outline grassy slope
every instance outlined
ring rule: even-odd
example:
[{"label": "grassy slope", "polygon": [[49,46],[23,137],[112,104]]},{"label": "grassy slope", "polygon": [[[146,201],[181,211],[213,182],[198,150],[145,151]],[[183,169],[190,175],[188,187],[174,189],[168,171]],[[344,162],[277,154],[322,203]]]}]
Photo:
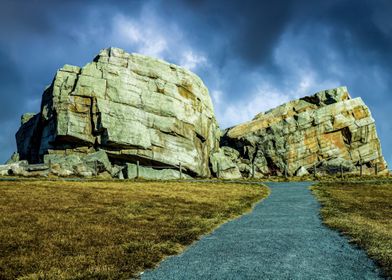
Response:
[{"label": "grassy slope", "polygon": [[249,210],[253,203],[268,195],[268,188],[258,186],[215,183],[204,183],[112,182],[58,182],[33,181],[29,182],[0,182],[0,279],[13,279],[20,276],[24,279],[38,278],[61,279],[122,279],[154,266],[166,256],[180,252],[184,247],[196,240],[199,236],[212,230],[220,224]]},{"label": "grassy slope", "polygon": [[326,225],[340,231],[344,234],[349,236],[351,240],[366,250],[371,258],[375,259],[381,266],[388,277],[392,277],[392,182],[382,183],[369,182],[353,183],[347,182],[343,183],[333,182],[328,183],[321,183],[313,187],[313,191],[323,206],[321,212],[323,218]]}]

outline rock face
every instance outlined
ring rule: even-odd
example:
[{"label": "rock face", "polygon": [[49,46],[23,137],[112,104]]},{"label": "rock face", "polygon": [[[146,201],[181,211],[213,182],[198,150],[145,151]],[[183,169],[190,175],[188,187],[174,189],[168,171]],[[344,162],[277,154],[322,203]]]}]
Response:
[{"label": "rock face", "polygon": [[[135,178],[136,162],[140,164],[139,175],[147,179],[177,179],[181,175],[178,171],[181,163],[182,178],[190,176],[207,177],[211,175],[223,178],[260,177],[273,175],[306,176],[316,168],[321,173],[358,172],[361,165],[364,173],[374,173],[376,164],[380,174],[388,172],[377,135],[374,121],[367,107],[360,98],[351,99],[345,87],[320,92],[282,105],[267,112],[258,114],[253,120],[225,130],[222,137],[215,118],[208,90],[196,75],[181,67],[159,60],[136,54],[129,54],[118,48],[105,49],[90,63],[82,67],[66,65],[58,70],[51,85],[44,91],[39,114],[26,113],[21,117],[21,126],[16,135],[18,150],[5,165],[0,167],[0,174],[20,174],[24,176],[41,173],[63,176],[109,176],[119,178]],[[45,163],[32,167],[32,163]]]},{"label": "rock face", "polygon": [[207,89],[198,77],[184,68],[159,60],[136,54],[129,54],[118,48],[110,48],[102,51],[93,61],[82,68],[66,65],[57,72],[51,85],[44,91],[40,112],[36,114],[26,114],[22,116],[22,125],[16,135],[18,151],[21,160],[26,160],[30,163],[38,163],[43,161],[45,155],[65,156],[70,154],[85,155],[101,150],[106,152],[111,163],[125,164],[140,161],[140,165],[177,167],[181,161],[185,173],[205,177],[210,176],[209,159],[211,151],[218,149],[220,133],[214,114],[210,97]]},{"label": "rock face", "polygon": [[[365,173],[372,173],[376,163],[380,172],[388,172],[386,163],[382,155],[380,144],[376,131],[375,122],[368,108],[360,98],[352,99],[344,86],[335,89],[319,92],[312,96],[305,97],[282,105],[274,109],[259,114],[252,120],[226,130],[221,140],[221,145],[235,149],[238,153],[237,159],[230,156],[221,161],[222,163],[231,159],[231,163],[221,164],[222,169],[231,170],[229,178],[239,170],[242,177],[254,176],[259,177],[270,175],[306,175],[307,171],[312,172],[315,164],[318,171],[326,173],[336,173],[342,168],[347,172],[357,172],[361,164]],[[219,152],[211,156],[213,158],[219,157]]]}]

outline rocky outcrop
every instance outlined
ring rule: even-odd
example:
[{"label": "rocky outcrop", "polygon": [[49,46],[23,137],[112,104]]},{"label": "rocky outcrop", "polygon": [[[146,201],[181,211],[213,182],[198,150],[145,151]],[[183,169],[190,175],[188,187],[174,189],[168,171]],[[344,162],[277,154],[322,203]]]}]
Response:
[{"label": "rocky outcrop", "polygon": [[180,162],[186,174],[205,177],[210,176],[209,159],[211,151],[218,149],[220,133],[216,122],[210,97],[207,89],[199,78],[188,70],[166,62],[137,54],[129,54],[120,49],[110,48],[102,51],[93,61],[82,68],[75,66],[66,65],[58,71],[52,83],[43,93],[41,109],[38,114],[26,114],[22,116],[22,124],[16,135],[18,152],[21,160],[26,160],[30,163],[38,163],[51,156],[87,155],[100,150],[107,154],[112,165],[138,162],[142,165],[178,167]]},{"label": "rocky outcrop", "polygon": [[223,161],[230,161],[230,156],[221,161],[223,166],[230,166],[231,171],[238,167],[243,178],[251,176],[260,177],[271,175],[306,175],[316,165],[318,172],[329,173],[336,173],[342,169],[346,172],[357,172],[361,164],[364,172],[372,173],[376,163],[380,172],[387,172],[387,166],[382,154],[379,140],[376,131],[375,122],[368,108],[360,98],[352,99],[344,86],[336,89],[323,91],[282,105],[274,109],[259,114],[252,120],[226,130],[221,140],[221,145],[229,147],[238,151],[238,156],[229,163]]},{"label": "rocky outcrop", "polygon": [[109,176],[117,178],[134,178],[136,162],[140,163],[139,176],[148,179],[165,178],[177,179],[181,175],[178,171],[181,165],[183,177],[192,176],[207,177],[211,175],[223,178],[261,177],[273,175],[305,176],[317,169],[319,173],[357,172],[361,165],[363,173],[372,173],[376,164],[380,174],[387,171],[387,166],[382,154],[374,121],[368,108],[360,98],[351,99],[345,87],[320,92],[285,104],[256,116],[253,120],[225,130],[222,137],[215,118],[208,90],[197,76],[184,68],[159,60],[136,54],[129,54],[118,48],[110,48],[101,51],[94,61],[82,67],[67,65],[58,70],[51,85],[43,92],[41,108],[38,114],[27,113],[21,117],[21,126],[16,135],[17,151],[4,166],[0,166],[0,173],[27,176],[38,173],[62,176]]}]

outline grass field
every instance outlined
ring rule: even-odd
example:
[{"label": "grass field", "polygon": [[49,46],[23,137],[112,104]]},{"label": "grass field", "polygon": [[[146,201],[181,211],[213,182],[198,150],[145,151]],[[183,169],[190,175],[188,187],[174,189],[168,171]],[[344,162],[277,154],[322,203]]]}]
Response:
[{"label": "grass field", "polygon": [[211,231],[220,224],[249,210],[255,202],[268,195],[268,189],[262,186],[215,183],[153,182],[67,182],[23,181],[21,182],[0,182],[0,279],[89,279],[123,279],[132,276],[145,269],[153,267],[167,255],[176,254],[203,234]]},{"label": "grass field", "polygon": [[321,212],[324,221],[327,226],[340,231],[347,236],[355,243],[366,250],[369,256],[378,262],[387,276],[392,277],[392,181],[379,183],[371,181],[372,182],[327,182],[321,183],[311,188],[323,206]]}]

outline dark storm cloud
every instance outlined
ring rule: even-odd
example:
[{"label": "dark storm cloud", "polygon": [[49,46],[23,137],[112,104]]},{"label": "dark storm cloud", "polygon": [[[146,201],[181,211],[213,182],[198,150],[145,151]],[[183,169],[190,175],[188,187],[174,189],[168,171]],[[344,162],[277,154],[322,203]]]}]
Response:
[{"label": "dark storm cloud", "polygon": [[[301,13],[292,23],[299,33],[304,26],[311,26],[315,24],[326,27],[331,31],[328,43],[330,48],[341,53],[344,59],[348,60],[358,58],[358,56],[363,60],[368,60],[368,63],[373,63],[391,68],[390,64],[392,56],[391,52],[392,40],[392,27],[389,16],[392,12],[392,2],[384,1],[337,1],[318,7],[311,4],[307,8],[302,11],[308,11],[308,14]],[[319,42],[320,45],[326,42]],[[319,59],[314,57],[315,61]]]},{"label": "dark storm cloud", "polygon": [[0,113],[0,119],[6,119],[14,116],[13,115],[14,108],[19,104],[18,97],[14,95],[17,88],[21,81],[22,80],[15,64],[7,54],[3,53],[0,48],[0,82],[1,94],[4,99],[5,95],[9,94],[9,95],[13,94],[15,98],[10,98],[9,103],[13,106],[6,106],[1,108]]},{"label": "dark storm cloud", "polygon": [[[253,1],[162,0],[150,1],[75,1],[45,0],[20,1],[2,0],[0,12],[0,91],[3,102],[0,114],[0,125],[13,132],[0,137],[3,151],[0,155],[0,160],[4,160],[11,152],[14,144],[13,134],[19,123],[19,115],[26,111],[38,111],[40,98],[44,86],[50,82],[57,68],[66,63],[82,65],[90,61],[100,49],[113,45],[131,51],[146,51],[175,63],[186,64],[196,59],[194,71],[202,77],[212,94],[218,119],[223,126],[232,125],[262,110],[303,94],[310,94],[325,87],[347,85],[353,96],[361,96],[370,107],[376,120],[387,159],[392,162],[392,150],[386,144],[392,140],[392,127],[389,121],[389,109],[392,105],[391,89],[392,59],[392,23],[390,19],[392,4],[387,0],[366,1],[342,0],[318,1],[303,0]],[[187,62],[183,62],[186,53],[195,55]],[[238,114],[239,106],[244,113]]]},{"label": "dark storm cloud", "polygon": [[[292,5],[291,1],[243,1],[230,0],[226,1],[184,1],[189,4],[182,7],[187,10],[194,16],[185,18],[192,22],[197,22],[193,26],[193,31],[199,33],[200,45],[206,42],[214,42],[214,39],[207,38],[202,34],[207,34],[211,37],[223,38],[228,44],[224,46],[229,55],[237,54],[241,60],[242,59],[249,65],[258,65],[268,59],[272,52],[274,45],[280,36],[291,17],[291,9]],[[163,5],[173,11],[172,6]],[[210,32],[212,27],[215,32]],[[173,17],[176,14],[172,13]],[[198,26],[203,28],[196,28]]]}]

